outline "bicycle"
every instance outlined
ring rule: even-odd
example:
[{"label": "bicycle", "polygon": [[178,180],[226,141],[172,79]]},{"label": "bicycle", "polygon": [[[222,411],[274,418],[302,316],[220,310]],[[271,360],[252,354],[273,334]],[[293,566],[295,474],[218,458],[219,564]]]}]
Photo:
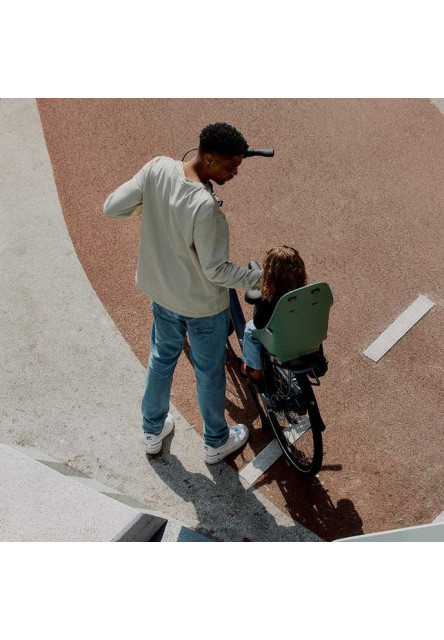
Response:
[{"label": "bicycle", "polygon": [[[278,303],[271,319],[265,328],[254,332],[263,344],[261,358],[263,378],[259,381],[247,376],[248,387],[255,403],[264,430],[271,428],[287,460],[295,470],[305,477],[311,477],[317,474],[322,467],[323,451],[322,433],[325,429],[312,386],[320,386],[320,379],[328,370],[328,362],[325,358],[321,339],[325,340],[328,321],[328,312],[334,301],[328,283],[316,283],[288,293]],[[235,289],[230,289],[230,310],[231,320],[227,345],[240,371],[242,359],[236,354],[229,337],[235,332],[242,352],[245,318]],[[254,305],[261,301],[261,291],[246,291],[245,298],[247,303]],[[299,305],[299,324],[290,317]],[[304,319],[302,315],[305,299],[311,305]],[[250,261],[249,268],[260,268],[256,262]],[[293,345],[285,345],[286,338]]]}]

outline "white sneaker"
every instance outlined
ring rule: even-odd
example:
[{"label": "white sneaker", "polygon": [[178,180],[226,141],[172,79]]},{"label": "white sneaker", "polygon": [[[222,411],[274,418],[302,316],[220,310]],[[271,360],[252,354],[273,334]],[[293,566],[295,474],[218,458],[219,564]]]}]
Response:
[{"label": "white sneaker", "polygon": [[166,418],[161,432],[157,435],[149,433],[144,433],[144,442],[145,448],[147,453],[151,454],[155,454],[160,452],[162,446],[162,442],[164,438],[170,434],[174,428],[175,423],[172,416],[169,412]]},{"label": "white sneaker", "polygon": [[204,449],[204,461],[208,464],[212,464],[217,463],[222,460],[228,455],[238,449],[248,440],[249,434],[248,428],[242,424],[238,424],[229,428],[230,431],[228,440],[222,445],[218,447],[213,447],[209,445],[205,444]]}]

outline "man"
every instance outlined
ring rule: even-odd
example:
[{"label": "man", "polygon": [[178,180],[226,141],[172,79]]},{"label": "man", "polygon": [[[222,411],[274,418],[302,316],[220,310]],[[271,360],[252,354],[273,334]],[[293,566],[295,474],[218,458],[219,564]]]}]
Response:
[{"label": "man", "polygon": [[243,136],[233,127],[223,122],[206,126],[201,132],[198,153],[193,159],[185,163],[166,157],[156,157],[145,165],[137,174],[108,197],[104,205],[104,214],[116,220],[142,214],[142,224],[136,282],[140,289],[152,300],[153,320],[151,335],[151,352],[148,363],[145,391],[142,402],[142,423],[146,452],[156,455],[161,449],[163,439],[174,429],[174,419],[168,411],[173,373],[187,333],[196,376],[199,407],[203,419],[204,459],[209,464],[218,462],[247,442],[249,433],[246,426],[241,424],[228,427],[225,417],[225,349],[229,326],[229,288],[260,289],[261,271],[241,267],[229,262],[229,234],[227,221],[212,190],[211,179],[221,186],[236,176],[248,146]]}]

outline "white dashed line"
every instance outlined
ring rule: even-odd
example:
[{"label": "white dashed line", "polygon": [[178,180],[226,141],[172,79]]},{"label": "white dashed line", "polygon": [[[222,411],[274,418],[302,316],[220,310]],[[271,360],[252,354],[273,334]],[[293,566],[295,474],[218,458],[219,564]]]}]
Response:
[{"label": "white dashed line", "polygon": [[435,305],[425,295],[420,295],[367,349],[362,353],[375,362],[377,362],[383,356]]},{"label": "white dashed line", "polygon": [[275,439],[267,445],[248,465],[246,465],[239,475],[248,482],[252,484],[280,457],[283,453],[276,439]]}]

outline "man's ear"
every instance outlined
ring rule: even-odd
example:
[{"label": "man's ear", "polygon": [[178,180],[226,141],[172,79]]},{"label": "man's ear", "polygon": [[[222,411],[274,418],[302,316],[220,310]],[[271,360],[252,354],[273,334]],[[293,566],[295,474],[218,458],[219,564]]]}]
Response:
[{"label": "man's ear", "polygon": [[207,152],[204,156],[205,165],[208,167],[211,166],[212,163],[214,159],[212,154],[208,153]]}]

